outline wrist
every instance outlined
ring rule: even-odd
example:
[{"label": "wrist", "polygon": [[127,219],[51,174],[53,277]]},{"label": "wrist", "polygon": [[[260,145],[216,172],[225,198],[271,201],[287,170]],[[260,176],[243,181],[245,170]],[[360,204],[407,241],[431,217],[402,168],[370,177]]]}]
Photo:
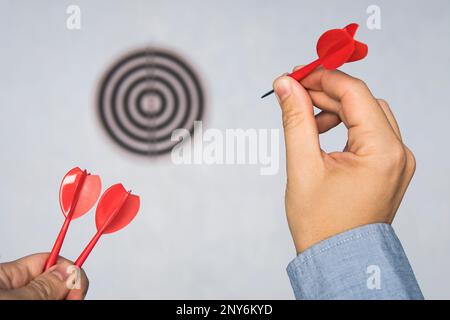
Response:
[{"label": "wrist", "polygon": [[317,244],[321,242],[329,239],[338,235],[357,228],[367,225],[379,223],[385,224],[389,224],[391,223],[386,221],[380,220],[374,220],[372,221],[354,221],[353,223],[341,224],[336,224],[327,226],[325,223],[315,225],[319,227],[309,227],[304,229],[300,228],[294,232],[292,232],[292,235],[297,255],[307,250]]}]

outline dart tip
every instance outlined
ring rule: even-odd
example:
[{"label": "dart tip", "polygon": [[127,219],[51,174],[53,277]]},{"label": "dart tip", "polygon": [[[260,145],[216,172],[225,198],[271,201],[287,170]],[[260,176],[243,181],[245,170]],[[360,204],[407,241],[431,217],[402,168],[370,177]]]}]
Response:
[{"label": "dart tip", "polygon": [[262,99],[274,93],[274,90],[272,90],[266,93],[262,96],[261,95],[261,99]]}]

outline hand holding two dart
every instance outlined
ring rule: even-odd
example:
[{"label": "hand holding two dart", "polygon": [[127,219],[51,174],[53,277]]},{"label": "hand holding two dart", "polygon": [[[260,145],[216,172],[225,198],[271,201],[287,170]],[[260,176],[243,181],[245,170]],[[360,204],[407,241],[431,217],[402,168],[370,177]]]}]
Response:
[{"label": "hand holding two dart", "polygon": [[[99,176],[90,174],[77,167],[70,170],[64,177],[61,183],[59,195],[60,204],[62,211],[66,217],[65,221],[60,231],[45,266],[45,271],[57,263],[56,262],[71,221],[87,213],[96,204],[101,192],[101,181]],[[140,206],[140,200],[138,196],[131,194],[131,190],[127,192],[121,184],[116,184],[105,191],[100,200],[96,210],[96,225],[98,231],[85,249],[75,263],[76,266],[81,267],[102,234],[115,232],[121,229],[130,223],[136,215]]]},{"label": "hand holding two dart", "polygon": [[[358,24],[353,23],[342,29],[333,29],[326,32],[318,39],[316,50],[317,48],[318,59],[288,75],[299,82],[320,66],[323,66],[325,69],[332,70],[336,69],[346,63],[360,60],[366,57],[368,52],[368,48],[366,44],[360,42],[355,40],[354,37],[359,26]],[[272,89],[260,98],[264,98],[274,92]]]}]

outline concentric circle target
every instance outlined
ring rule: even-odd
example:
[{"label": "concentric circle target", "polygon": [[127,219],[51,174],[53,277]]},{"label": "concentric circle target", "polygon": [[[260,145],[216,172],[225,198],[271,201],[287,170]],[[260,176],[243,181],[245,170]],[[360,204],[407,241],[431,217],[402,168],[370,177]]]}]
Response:
[{"label": "concentric circle target", "polygon": [[101,121],[111,138],[125,149],[138,154],[151,156],[164,154],[170,152],[179,141],[171,141],[171,135],[174,130],[183,128],[192,133],[194,126],[194,121],[201,121],[204,110],[204,96],[201,84],[196,74],[186,61],[171,52],[153,48],[147,48],[129,54],[118,61],[109,69],[100,85],[98,100],[98,106]]}]

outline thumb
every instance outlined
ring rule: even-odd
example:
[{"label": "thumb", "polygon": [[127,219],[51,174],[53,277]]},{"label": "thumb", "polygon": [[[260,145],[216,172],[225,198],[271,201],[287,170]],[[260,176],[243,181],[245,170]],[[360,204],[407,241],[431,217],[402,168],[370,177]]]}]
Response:
[{"label": "thumb", "polygon": [[14,296],[20,300],[61,300],[66,298],[70,290],[66,284],[66,281],[69,275],[67,272],[68,268],[71,264],[67,262],[61,262],[61,263],[51,268],[44,273],[33,279],[25,286],[14,290],[15,292]]},{"label": "thumb", "polygon": [[321,161],[321,153],[318,130],[314,115],[313,107],[311,99],[307,91],[296,81],[290,77],[283,76],[275,80],[274,85],[274,90],[278,98],[282,111],[283,123],[287,156],[287,162],[288,170],[309,169],[317,165],[318,161]]}]

